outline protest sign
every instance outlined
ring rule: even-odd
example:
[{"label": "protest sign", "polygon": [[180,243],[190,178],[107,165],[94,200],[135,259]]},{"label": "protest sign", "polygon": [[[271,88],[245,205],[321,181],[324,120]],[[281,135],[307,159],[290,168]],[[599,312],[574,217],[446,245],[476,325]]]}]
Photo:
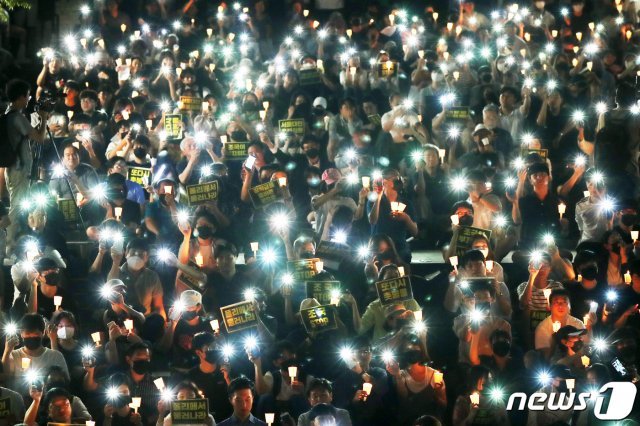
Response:
[{"label": "protest sign", "polygon": [[128,179],[133,182],[137,183],[144,187],[148,186],[151,181],[151,177],[152,171],[150,168],[134,167],[129,167],[128,172]]},{"label": "protest sign", "polygon": [[223,153],[225,161],[234,161],[245,160],[248,155],[249,142],[226,142],[223,147]]},{"label": "protest sign", "polygon": [[249,191],[250,197],[254,207],[257,208],[261,208],[266,206],[283,198],[283,193],[279,189],[279,187],[277,183],[273,181],[269,182],[252,187]]},{"label": "protest sign", "polygon": [[167,140],[181,140],[183,131],[182,124],[182,114],[165,114],[164,119],[164,131],[166,132]]},{"label": "protest sign", "polygon": [[378,77],[386,77],[393,76],[397,75],[398,69],[397,63],[392,61],[387,61],[380,63],[378,63],[377,67]]},{"label": "protest sign", "polygon": [[205,425],[209,415],[208,398],[200,398],[202,399],[182,400],[175,400],[171,402],[171,419],[173,425]]},{"label": "protest sign", "polygon": [[457,230],[456,245],[456,254],[459,258],[467,251],[471,249],[471,245],[472,241],[476,236],[481,235],[485,236],[489,241],[491,236],[491,230],[488,230],[479,228],[463,226],[459,226]]},{"label": "protest sign", "polygon": [[331,304],[332,292],[336,290],[340,291],[340,281],[334,281],[331,280],[327,281],[307,281],[306,286],[307,298],[314,298],[322,305],[326,305]]},{"label": "protest sign", "polygon": [[294,281],[299,282],[307,281],[311,278],[317,275],[316,263],[321,260],[318,258],[314,258],[310,259],[306,259],[294,260],[288,261],[287,265],[287,269],[289,273],[293,276]]},{"label": "protest sign", "polygon": [[220,308],[224,323],[228,333],[232,333],[241,330],[252,327],[257,326],[257,315],[255,311],[254,303],[251,301],[240,302]]},{"label": "protest sign", "polygon": [[307,332],[322,332],[335,329],[337,328],[336,314],[335,305],[327,305],[323,306],[318,306],[313,308],[305,309],[300,312],[303,324]]},{"label": "protest sign", "polygon": [[530,154],[537,154],[541,157],[546,160],[548,157],[548,149],[541,149],[523,148],[525,149],[521,149],[521,155],[523,158],[529,155]]},{"label": "protest sign", "polygon": [[65,222],[74,223],[79,220],[79,214],[78,209],[76,205],[76,201],[73,199],[62,198],[58,200],[58,208],[62,214],[64,218]]},{"label": "protest sign", "polygon": [[178,103],[179,109],[183,111],[201,111],[203,102],[202,98],[185,96],[180,96]]},{"label": "protest sign", "polygon": [[470,117],[470,110],[468,106],[455,106],[447,109],[445,117],[447,123],[452,124],[452,123],[461,125],[466,124],[466,122]]},{"label": "protest sign", "polygon": [[320,74],[318,68],[312,68],[310,69],[304,69],[299,71],[299,84],[302,86],[307,86],[311,85],[320,84],[321,80]]},{"label": "protest sign", "polygon": [[382,305],[389,305],[407,300],[413,297],[410,279],[407,275],[403,277],[394,278],[387,280],[376,282],[376,289]]},{"label": "protest sign", "polygon": [[213,181],[192,185],[188,185],[186,188],[188,200],[188,204],[191,206],[202,204],[208,201],[212,201],[217,199],[218,197],[219,186],[218,181]]},{"label": "protest sign", "polygon": [[279,127],[279,131],[287,133],[293,133],[300,136],[304,135],[305,127],[304,119],[287,119],[278,121]]}]

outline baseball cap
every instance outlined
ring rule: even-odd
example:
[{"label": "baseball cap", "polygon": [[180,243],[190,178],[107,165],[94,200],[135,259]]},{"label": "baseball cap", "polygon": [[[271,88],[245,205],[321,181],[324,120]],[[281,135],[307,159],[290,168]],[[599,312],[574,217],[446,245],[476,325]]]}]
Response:
[{"label": "baseball cap", "polygon": [[334,168],[331,168],[324,171],[321,178],[324,181],[329,185],[330,185],[334,183],[342,178],[342,176],[339,170]]},{"label": "baseball cap", "polygon": [[538,162],[536,162],[528,167],[527,172],[528,175],[532,175],[536,173],[545,172],[543,173],[549,174],[549,169],[546,163]]},{"label": "baseball cap", "polygon": [[481,131],[490,132],[489,129],[487,129],[485,125],[480,123],[476,125],[474,130],[473,133],[474,136],[481,132]]},{"label": "baseball cap", "polygon": [[387,318],[390,316],[396,316],[406,312],[406,308],[405,308],[404,304],[398,303],[385,307],[385,318]]},{"label": "baseball cap", "polygon": [[312,106],[315,107],[321,106],[322,107],[325,109],[326,109],[328,104],[327,101],[324,97],[316,97],[313,102]]},{"label": "baseball cap", "polygon": [[557,333],[556,333],[559,339],[566,339],[570,337],[578,337],[587,333],[587,329],[579,329],[574,326],[568,325],[559,329]]},{"label": "baseball cap", "polygon": [[298,310],[302,311],[306,309],[312,308],[320,306],[320,303],[314,298],[305,298],[300,304],[300,309]]},{"label": "baseball cap", "polygon": [[202,302],[202,295],[198,292],[194,290],[187,290],[180,294],[180,303],[186,308],[191,308],[196,306]]}]

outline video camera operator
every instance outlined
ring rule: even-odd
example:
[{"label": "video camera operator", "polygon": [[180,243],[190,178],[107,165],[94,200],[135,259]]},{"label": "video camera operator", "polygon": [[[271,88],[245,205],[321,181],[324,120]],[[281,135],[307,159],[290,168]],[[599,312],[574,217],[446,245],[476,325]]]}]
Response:
[{"label": "video camera operator", "polygon": [[[0,166],[4,167],[4,177],[9,194],[10,204],[9,216],[11,223],[7,229],[7,255],[11,255],[13,250],[19,225],[18,221],[19,201],[28,195],[30,173],[33,162],[33,143],[42,144],[46,141],[46,122],[51,110],[46,100],[40,101],[37,106],[40,121],[34,128],[22,112],[27,106],[30,99],[30,86],[25,80],[15,79],[8,82],[6,89],[6,93],[10,103],[1,120],[4,126],[4,131],[10,144],[0,149]],[[3,127],[0,122],[0,130]]]}]

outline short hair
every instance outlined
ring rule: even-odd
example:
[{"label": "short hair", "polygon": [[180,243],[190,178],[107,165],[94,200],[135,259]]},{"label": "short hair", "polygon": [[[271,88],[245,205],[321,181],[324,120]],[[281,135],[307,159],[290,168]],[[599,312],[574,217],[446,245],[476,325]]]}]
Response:
[{"label": "short hair", "polygon": [[80,99],[90,99],[95,102],[99,104],[99,100],[98,95],[96,91],[91,89],[85,89],[79,94]]},{"label": "short hair", "polygon": [[204,346],[208,346],[215,343],[215,336],[208,332],[199,332],[193,336],[192,343],[191,341],[192,350],[201,350]]},{"label": "short hair", "polygon": [[273,347],[272,352],[272,356],[274,359],[278,357],[282,352],[287,351],[293,353],[295,353],[295,347],[293,343],[287,340],[283,340],[276,342],[276,343]]},{"label": "short hair", "polygon": [[519,98],[519,94],[516,88],[512,86],[503,86],[500,91],[500,94],[509,93],[510,93],[517,99]]},{"label": "short hair", "polygon": [[461,268],[465,268],[468,263],[478,261],[485,262],[484,254],[478,249],[472,249],[466,251],[461,257],[459,262]]},{"label": "short hair", "polygon": [[108,175],[106,179],[106,181],[107,185],[112,186],[117,186],[126,187],[126,178],[122,175],[118,173],[113,173],[109,175]]},{"label": "short hair", "polygon": [[487,104],[483,109],[482,111],[483,113],[487,112],[491,112],[498,113],[499,111],[499,109],[497,105],[492,103],[491,104]]},{"label": "short hair", "polygon": [[109,385],[113,387],[117,387],[121,385],[126,385],[127,387],[131,387],[131,380],[129,376],[121,372],[117,373],[115,373],[110,376],[108,380]]},{"label": "short hair", "polygon": [[149,252],[149,241],[143,238],[132,238],[127,245],[127,250],[135,250],[133,249],[142,250],[148,252]]},{"label": "short hair", "polygon": [[345,105],[351,108],[356,108],[356,103],[354,99],[349,97],[345,97],[347,98],[344,98],[340,101],[339,106],[340,110]]},{"label": "short hair", "polygon": [[554,299],[559,297],[566,298],[569,303],[570,303],[570,294],[566,289],[562,288],[556,288],[558,289],[553,289],[549,297],[549,305],[551,305],[552,304]]},{"label": "short hair", "polygon": [[133,143],[142,145],[148,148],[149,147],[151,146],[151,143],[149,139],[146,135],[142,134],[138,134],[134,140]]},{"label": "short hair", "polygon": [[76,330],[78,329],[78,325],[75,317],[73,313],[69,311],[58,311],[53,314],[52,321],[52,323],[57,326],[60,322],[63,319],[67,319],[73,326]]},{"label": "short hair", "polygon": [[490,334],[489,339],[491,342],[495,341],[499,339],[506,339],[512,342],[512,338],[510,333],[502,329],[496,329]]},{"label": "short hair", "polygon": [[180,389],[188,389],[194,392],[196,400],[197,399],[201,399],[202,397],[199,387],[193,382],[188,380],[183,380],[172,389],[176,392],[175,393],[179,392]]},{"label": "short hair", "polygon": [[484,182],[486,181],[486,177],[485,173],[481,170],[477,169],[475,169],[468,172],[466,177],[468,181],[480,182]]},{"label": "short hair", "polygon": [[43,406],[47,406],[56,398],[63,397],[71,402],[73,397],[70,392],[63,388],[59,387],[55,387],[47,391],[46,395],[44,397]]},{"label": "short hair", "polygon": [[70,148],[74,150],[76,154],[79,154],[79,148],[74,145],[74,143],[78,143],[76,141],[72,141],[70,140],[63,145],[62,150],[62,154],[68,148]]},{"label": "short hair", "polygon": [[472,204],[464,200],[454,203],[454,204],[452,208],[452,214],[455,214],[458,209],[461,208],[465,208],[469,210],[473,213],[474,213],[474,209]]},{"label": "short hair", "polygon": [[23,96],[27,96],[31,88],[28,82],[24,80],[20,79],[13,79],[7,83],[6,88],[6,93],[8,98],[11,103]]},{"label": "short hair", "polygon": [[106,165],[107,169],[111,169],[115,166],[117,162],[122,161],[126,163],[126,159],[120,156],[115,156],[110,159],[106,160]]},{"label": "short hair", "polygon": [[249,389],[253,393],[254,389],[254,385],[252,381],[248,378],[243,375],[236,378],[231,381],[228,387],[228,395],[231,399],[235,392],[242,390]]},{"label": "short hair", "polygon": [[20,323],[19,329],[26,332],[39,331],[44,333],[45,327],[45,323],[44,319],[40,314],[30,313],[31,314],[26,314],[21,318]]},{"label": "short hair", "polygon": [[226,253],[232,254],[236,258],[238,254],[238,251],[236,247],[233,243],[227,242],[225,243],[216,245],[214,249],[214,258],[217,258]]},{"label": "short hair", "polygon": [[151,348],[147,343],[143,342],[138,342],[134,343],[128,348],[126,352],[126,356],[129,357],[133,356],[136,352],[144,350],[147,350],[151,352]]},{"label": "short hair", "polygon": [[91,125],[92,124],[91,119],[87,114],[83,113],[75,113],[71,119],[69,124],[77,125],[80,124],[87,124]]},{"label": "short hair", "polygon": [[329,393],[333,393],[333,388],[332,384],[329,380],[322,378],[314,378],[310,383],[307,390],[307,397],[309,397],[312,391],[320,389],[328,391]]}]

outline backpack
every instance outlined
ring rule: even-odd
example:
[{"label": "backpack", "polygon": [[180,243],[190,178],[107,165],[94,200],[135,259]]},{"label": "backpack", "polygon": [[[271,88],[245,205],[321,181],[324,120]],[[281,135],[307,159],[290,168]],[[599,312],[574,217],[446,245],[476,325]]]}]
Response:
[{"label": "backpack", "polygon": [[18,160],[18,156],[19,146],[14,148],[10,142],[9,133],[8,119],[11,114],[18,111],[12,110],[4,114],[0,115],[0,167],[12,167],[16,165]]}]

